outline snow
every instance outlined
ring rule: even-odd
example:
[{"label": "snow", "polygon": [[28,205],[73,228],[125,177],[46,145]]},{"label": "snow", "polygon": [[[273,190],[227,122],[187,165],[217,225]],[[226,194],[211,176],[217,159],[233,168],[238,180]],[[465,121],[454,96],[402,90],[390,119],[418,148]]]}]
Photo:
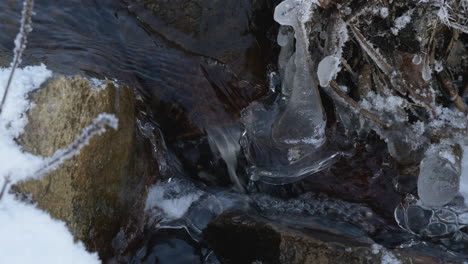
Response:
[{"label": "snow", "polygon": [[411,21],[411,17],[413,13],[413,9],[411,9],[403,14],[403,15],[395,19],[395,22],[394,27],[391,28],[391,30],[394,35],[398,35],[399,31],[407,26]]},{"label": "snow", "polygon": [[371,247],[372,253],[376,255],[380,253],[381,255],[381,264],[401,264],[401,261],[392,253],[387,250],[382,246],[378,244],[373,244]]},{"label": "snow", "polygon": [[402,262],[396,258],[396,257],[393,253],[386,251],[384,252],[383,253],[381,259],[381,264],[401,264]]},{"label": "snow", "polygon": [[[7,99],[6,99],[4,112],[0,115],[0,134],[11,137],[18,137],[23,131],[23,129],[27,122],[27,118],[22,114],[31,107],[30,103],[27,99],[27,93],[35,89],[48,78],[52,76],[52,73],[43,65],[33,67],[29,66],[23,69],[17,68],[15,74],[14,78],[12,81],[12,89],[10,89]],[[0,68],[0,94],[3,94],[11,69],[4,69]]]},{"label": "snow", "polygon": [[[16,200],[7,190],[0,202],[0,247],[3,252],[0,256],[0,263],[100,263],[96,253],[91,254],[86,251],[83,244],[74,242],[73,237],[62,222],[52,219],[49,214],[38,209],[33,205],[24,204]],[[52,76],[52,72],[48,70],[45,65],[17,68],[3,110],[0,116],[0,160],[2,160],[0,168],[0,182],[2,187],[5,177],[9,176],[12,184],[25,179],[34,177],[37,170],[44,166],[44,159],[22,151],[19,145],[17,145],[15,139],[22,133],[27,122],[27,116],[25,112],[33,106],[28,100],[28,93],[39,88],[43,82]],[[11,69],[0,69],[0,94],[3,94]]]},{"label": "snow", "polygon": [[388,8],[384,7],[380,9],[380,13],[379,11],[381,17],[383,18],[387,18],[389,14],[389,12]]},{"label": "snow", "polygon": [[[369,91],[365,98],[360,101],[360,105],[367,110],[374,110],[377,112],[387,112],[394,113],[406,106],[405,100],[398,96],[390,95],[390,94],[383,96],[372,91]],[[405,120],[400,120],[403,121]]]},{"label": "snow", "polygon": [[26,264],[31,263],[57,264],[70,263],[77,264],[81,263],[85,264],[100,263],[96,253],[91,254],[87,252],[82,243],[74,243],[73,237],[69,232],[64,223],[53,219],[47,214],[32,205],[28,205],[15,200],[12,195],[6,195],[0,202],[0,247],[1,249],[0,262],[5,263]]},{"label": "snow", "polygon": [[435,60],[435,68],[434,66],[435,71],[439,73],[440,72],[443,70],[443,66],[441,61]]},{"label": "snow", "polygon": [[379,254],[379,252],[384,248],[381,245],[377,244],[372,244],[371,249],[372,249],[372,253],[375,254]]},{"label": "snow", "polygon": [[465,115],[457,110],[453,110],[442,106],[437,106],[434,110],[435,114],[435,118],[429,123],[429,127],[435,129],[439,128],[444,128],[447,126],[458,129],[462,130],[468,128],[468,124]]}]

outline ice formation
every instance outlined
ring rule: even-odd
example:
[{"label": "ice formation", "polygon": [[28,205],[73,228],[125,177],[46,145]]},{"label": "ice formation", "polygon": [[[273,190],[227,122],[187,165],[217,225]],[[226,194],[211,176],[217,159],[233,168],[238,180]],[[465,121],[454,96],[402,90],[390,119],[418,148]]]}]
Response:
[{"label": "ice formation", "polygon": [[463,149],[462,168],[460,179],[460,193],[464,198],[464,200],[467,207],[468,205],[468,146],[464,146]]},{"label": "ice formation", "polygon": [[[285,0],[276,7],[274,14],[274,18],[281,26],[278,33],[277,41],[281,48],[278,60],[278,68],[281,81],[281,93],[272,105],[254,102],[242,112],[242,121],[244,128],[241,139],[241,147],[250,165],[248,172],[252,180],[259,180],[273,184],[283,184],[294,181],[323,169],[330,165],[337,156],[336,153],[323,151],[322,145],[326,142],[325,132],[326,118],[318,88],[318,81],[315,75],[318,58],[312,58],[309,49],[309,32],[305,22],[310,21],[312,13],[319,3],[313,0]],[[336,34],[341,34],[347,29],[344,25]],[[334,69],[337,73],[339,67]],[[332,74],[331,78],[336,74]]]},{"label": "ice formation", "polygon": [[338,57],[334,56],[327,56],[319,63],[317,72],[320,85],[320,86],[325,87],[329,85],[331,80],[335,78],[337,73],[341,70],[340,67],[340,60]]},{"label": "ice formation", "polygon": [[419,197],[424,205],[431,207],[438,206],[442,206],[450,202],[457,194],[459,190],[460,177],[461,173],[461,150],[457,146],[446,144],[448,145],[439,145],[433,146],[426,152],[425,156],[420,165],[420,171],[417,184]]},{"label": "ice formation", "polygon": [[[324,133],[326,122],[325,115],[323,111],[320,97],[316,83],[312,76],[311,59],[308,50],[309,42],[304,24],[310,17],[315,1],[308,1],[286,0],[279,4],[275,9],[274,18],[277,22],[283,26],[289,26],[294,29],[295,45],[295,52],[286,66],[283,78],[283,83],[287,86],[286,90],[291,90],[291,94],[285,110],[273,125],[272,130],[273,139],[279,144],[286,144],[290,145],[303,144],[309,144],[318,147],[325,142]],[[290,45],[294,39],[286,37],[281,38],[281,31],[280,33],[280,43],[283,49],[291,50]],[[292,75],[289,67],[294,67],[294,72]],[[284,64],[284,58],[281,62]]]}]

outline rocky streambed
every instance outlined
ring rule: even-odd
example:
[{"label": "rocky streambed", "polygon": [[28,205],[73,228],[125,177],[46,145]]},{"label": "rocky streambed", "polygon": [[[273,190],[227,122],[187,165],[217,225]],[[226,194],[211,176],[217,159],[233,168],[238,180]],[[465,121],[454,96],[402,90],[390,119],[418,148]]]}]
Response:
[{"label": "rocky streambed", "polygon": [[[274,22],[275,7],[282,1],[264,0],[186,0],[166,1],[162,0],[80,1],[57,0],[36,2],[33,28],[24,57],[24,64],[33,65],[43,63],[55,73],[40,89],[29,94],[34,106],[28,113],[29,122],[18,141],[25,151],[45,157],[66,146],[101,112],[112,113],[119,119],[119,128],[95,138],[76,156],[42,179],[20,182],[9,190],[26,203],[34,203],[57,219],[64,221],[75,238],[84,242],[89,251],[97,252],[104,263],[462,263],[468,256],[468,235],[461,224],[456,231],[430,237],[414,230],[424,230],[429,210],[415,212],[405,226],[397,222],[396,208],[407,205],[410,198],[417,195],[418,163],[422,158],[421,149],[405,156],[406,140],[389,142],[386,135],[393,133],[374,125],[400,120],[384,110],[373,116],[376,106],[366,108],[353,102],[361,102],[370,91],[390,96],[380,90],[384,83],[394,83],[383,75],[386,65],[375,65],[375,58],[361,51],[362,39],[368,37],[387,58],[399,54],[389,64],[398,66],[411,87],[420,84],[428,89],[421,79],[411,77],[410,72],[419,70],[404,64],[409,55],[421,51],[412,49],[414,30],[403,27],[397,37],[384,35],[384,30],[391,30],[385,14],[375,13],[374,8],[386,8],[390,14],[400,16],[409,10],[423,14],[429,6],[421,6],[415,1],[399,1],[370,4],[360,1],[317,1],[315,13],[319,20],[305,23],[311,42],[305,53],[315,68],[309,80],[315,84],[322,106],[323,114],[325,142],[319,155],[309,155],[311,148],[297,143],[292,147],[284,147],[284,135],[302,135],[304,130],[300,118],[288,125],[275,123],[275,117],[296,109],[288,105],[291,97],[300,98],[287,83],[293,83],[298,70],[284,65],[285,60],[299,56],[297,29],[294,41],[291,29]],[[342,45],[345,71],[339,74],[332,86],[319,87],[324,77],[315,74],[323,55],[336,54],[331,43],[343,41],[333,26],[354,20],[362,32],[353,31],[356,38]],[[440,27],[437,32],[438,50],[451,44],[455,54],[448,53],[450,73],[462,77],[457,87],[466,87],[466,33],[455,37],[453,31]],[[0,63],[11,60],[12,40],[17,32],[21,3],[17,1],[3,1],[0,5]],[[411,125],[425,119],[427,112],[416,99],[405,111],[409,113]],[[396,121],[400,133],[411,131]],[[444,84],[444,72],[433,79]],[[265,129],[270,127],[276,136],[272,139]],[[465,91],[460,88],[456,95],[463,99]],[[437,97],[447,107],[452,101]],[[434,141],[426,132],[421,138]],[[358,118],[356,112],[364,116],[365,122]],[[386,38],[392,39],[393,46],[385,42]]]}]

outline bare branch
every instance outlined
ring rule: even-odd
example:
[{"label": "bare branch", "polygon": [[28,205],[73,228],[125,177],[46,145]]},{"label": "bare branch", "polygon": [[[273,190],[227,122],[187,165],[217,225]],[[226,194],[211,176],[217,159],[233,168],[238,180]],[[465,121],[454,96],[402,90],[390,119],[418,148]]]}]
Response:
[{"label": "bare branch", "polygon": [[373,46],[361,33],[354,25],[349,25],[349,26],[355,37],[355,38],[362,48],[369,56],[380,69],[386,74],[390,76],[390,75],[393,71],[392,66],[391,67],[384,58]]}]

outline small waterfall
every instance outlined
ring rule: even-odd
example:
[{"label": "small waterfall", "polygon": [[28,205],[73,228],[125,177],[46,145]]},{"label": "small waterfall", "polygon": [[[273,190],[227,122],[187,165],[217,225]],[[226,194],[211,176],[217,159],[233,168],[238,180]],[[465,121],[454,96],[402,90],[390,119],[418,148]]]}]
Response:
[{"label": "small waterfall", "polygon": [[238,176],[236,172],[237,164],[237,158],[240,151],[240,145],[239,141],[241,136],[241,131],[239,127],[230,128],[226,128],[214,127],[207,130],[208,139],[211,149],[214,153],[218,153],[225,162],[227,167],[228,173],[233,184],[237,191],[244,192],[244,188],[241,181]]}]

